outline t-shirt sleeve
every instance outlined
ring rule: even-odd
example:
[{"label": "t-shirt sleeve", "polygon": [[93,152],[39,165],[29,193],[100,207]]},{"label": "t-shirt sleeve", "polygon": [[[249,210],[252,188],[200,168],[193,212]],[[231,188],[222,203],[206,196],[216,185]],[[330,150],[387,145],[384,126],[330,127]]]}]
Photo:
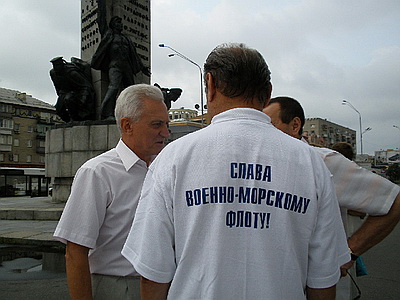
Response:
[{"label": "t-shirt sleeve", "polygon": [[167,283],[172,281],[176,269],[174,245],[174,233],[172,205],[165,195],[164,191],[156,182],[153,171],[149,170],[146,177],[142,190],[142,194],[139,202],[134,221],[127,239],[122,251],[122,255],[129,260],[140,275],[152,281],[163,283]]},{"label": "t-shirt sleeve", "polygon": [[54,237],[64,243],[68,241],[90,248],[95,247],[100,228],[105,216],[108,199],[110,199],[110,191],[108,185],[94,169],[90,168],[80,168],[76,174],[71,189],[71,193],[55,231]]}]

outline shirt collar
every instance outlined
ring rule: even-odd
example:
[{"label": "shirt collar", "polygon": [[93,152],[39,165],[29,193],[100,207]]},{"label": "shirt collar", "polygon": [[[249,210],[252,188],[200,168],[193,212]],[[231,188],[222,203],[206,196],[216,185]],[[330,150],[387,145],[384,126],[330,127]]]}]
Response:
[{"label": "shirt collar", "polygon": [[242,119],[247,119],[256,120],[258,121],[270,123],[271,121],[270,117],[264,113],[258,110],[251,108],[233,108],[218,114],[218,115],[214,116],[211,122],[213,124],[225,121],[235,120]]},{"label": "shirt collar", "polygon": [[123,142],[121,138],[116,147],[116,151],[122,162],[126,170],[127,171],[131,169],[134,165],[140,161],[140,158]]}]

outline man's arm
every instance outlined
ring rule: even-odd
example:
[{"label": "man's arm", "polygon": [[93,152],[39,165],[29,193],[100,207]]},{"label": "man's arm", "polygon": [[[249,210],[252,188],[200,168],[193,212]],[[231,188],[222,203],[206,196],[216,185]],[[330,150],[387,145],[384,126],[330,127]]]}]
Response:
[{"label": "man's arm", "polygon": [[92,292],[90,271],[89,269],[88,254],[89,248],[71,242],[67,242],[66,253],[66,268],[68,288],[70,293],[71,300],[86,299],[92,299]]},{"label": "man's arm", "polygon": [[170,283],[158,283],[147,279],[143,277],[141,277],[140,287],[140,291],[141,299],[144,300],[163,300],[167,299],[167,296],[170,285]]},{"label": "man's arm", "polygon": [[317,289],[311,288],[307,286],[306,289],[306,295],[308,300],[334,300],[336,296],[336,285],[333,286],[329,288],[319,289]]},{"label": "man's arm", "polygon": [[398,223],[400,219],[400,192],[396,198],[387,214],[382,216],[368,216],[366,220],[360,228],[349,238],[348,243],[349,247],[353,252],[354,254],[359,256],[383,240],[395,227]]}]

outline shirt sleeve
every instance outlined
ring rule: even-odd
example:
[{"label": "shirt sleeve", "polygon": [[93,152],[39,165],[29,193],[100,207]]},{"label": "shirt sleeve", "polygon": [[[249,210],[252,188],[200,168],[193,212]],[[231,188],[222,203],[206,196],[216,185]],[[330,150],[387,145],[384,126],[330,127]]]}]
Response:
[{"label": "shirt sleeve", "polygon": [[122,250],[122,254],[134,267],[137,272],[142,276],[152,281],[163,283],[167,283],[172,281],[176,269],[174,245],[174,232],[172,208],[171,199],[167,199],[158,186],[154,178],[154,174],[150,169],[147,174],[133,224],[125,244]]},{"label": "shirt sleeve", "polygon": [[316,169],[316,182],[318,194],[318,215],[309,248],[309,259],[307,285],[312,288],[326,288],[335,285],[338,281],[340,277],[340,266],[349,261],[350,257],[343,225],[341,219],[339,207],[330,173],[324,165],[321,159],[318,156],[319,161],[312,162]]},{"label": "shirt sleeve", "polygon": [[110,190],[100,175],[93,168],[80,168],[76,174],[71,189],[71,193],[55,231],[54,237],[64,243],[68,241],[90,248],[94,248],[99,234],[99,230],[104,220],[108,201],[110,197]]},{"label": "shirt sleeve", "polygon": [[359,166],[354,162],[349,160],[337,152],[332,151],[324,157],[324,161],[329,170],[333,175],[334,182],[337,196],[340,206],[343,207],[372,215],[383,215],[388,213],[396,197],[400,191],[400,187],[394,184],[381,176],[367,170]]}]

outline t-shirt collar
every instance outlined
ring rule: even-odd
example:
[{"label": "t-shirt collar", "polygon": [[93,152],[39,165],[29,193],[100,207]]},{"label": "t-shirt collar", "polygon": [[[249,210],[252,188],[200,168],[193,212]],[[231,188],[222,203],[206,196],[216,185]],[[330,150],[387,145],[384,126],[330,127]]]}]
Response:
[{"label": "t-shirt collar", "polygon": [[211,122],[212,124],[231,120],[246,119],[257,120],[262,122],[266,122],[270,123],[271,121],[270,117],[264,113],[258,110],[251,108],[233,108],[218,114],[218,115],[214,116]]}]

